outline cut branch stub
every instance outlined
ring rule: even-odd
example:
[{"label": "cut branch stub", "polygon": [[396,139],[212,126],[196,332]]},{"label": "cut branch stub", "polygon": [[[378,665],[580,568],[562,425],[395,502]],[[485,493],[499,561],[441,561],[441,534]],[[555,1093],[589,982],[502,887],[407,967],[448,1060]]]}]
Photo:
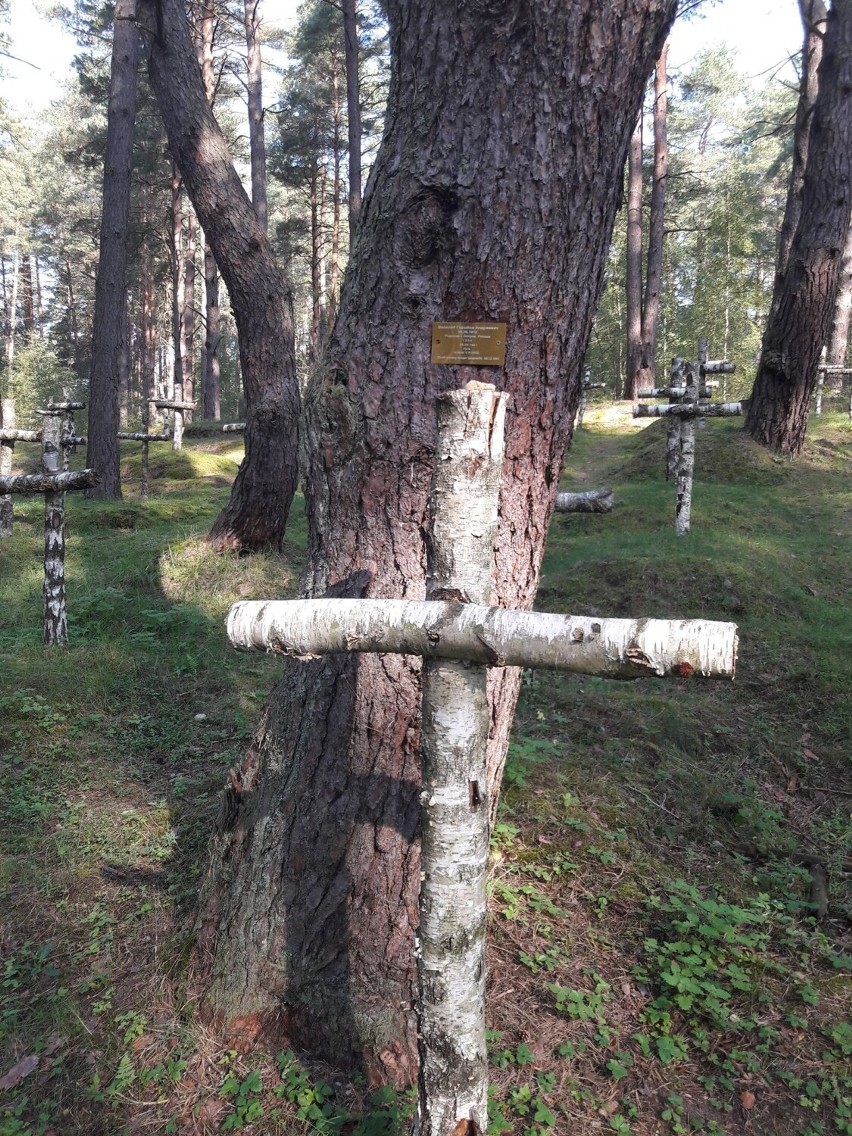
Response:
[{"label": "cut branch stub", "polygon": [[316,599],[287,601],[243,601],[232,606],[226,623],[230,643],[239,650],[268,652],[307,658],[329,652],[399,653],[470,661],[488,665],[546,668],[614,678],[631,678],[673,675],[734,678],[738,633],[736,624],[703,620],[607,619],[510,610],[438,601]]}]

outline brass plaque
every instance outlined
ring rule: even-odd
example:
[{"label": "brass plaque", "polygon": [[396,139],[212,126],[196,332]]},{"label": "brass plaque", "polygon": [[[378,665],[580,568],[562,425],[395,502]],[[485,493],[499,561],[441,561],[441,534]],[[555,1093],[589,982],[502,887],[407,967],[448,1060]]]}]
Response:
[{"label": "brass plaque", "polygon": [[503,366],[505,362],[507,325],[503,323],[447,323],[432,323],[431,360],[432,364],[459,364],[475,366]]}]

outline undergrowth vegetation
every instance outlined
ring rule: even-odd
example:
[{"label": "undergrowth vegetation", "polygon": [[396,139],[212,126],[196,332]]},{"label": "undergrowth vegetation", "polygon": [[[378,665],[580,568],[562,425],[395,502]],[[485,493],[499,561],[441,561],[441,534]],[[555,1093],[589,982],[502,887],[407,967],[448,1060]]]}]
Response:
[{"label": "undergrowth vegetation", "polygon": [[[552,525],[538,607],[578,614],[724,618],[740,624],[741,653],[736,683],[616,681],[532,672],[525,675],[493,842],[489,971],[490,1132],[534,1136],[576,1133],[819,1136],[852,1133],[850,990],[850,794],[848,778],[852,673],[852,428],[840,415],[812,421],[805,458],[791,465],[750,444],[735,422],[712,422],[699,436],[692,534],[679,540],[673,533],[674,488],[663,480],[663,426],[636,427],[618,407],[589,412],[570,455],[565,487],[615,486],[613,515],[558,517]],[[126,498],[115,504],[68,499],[69,648],[52,652],[41,647],[41,501],[17,502],[14,536],[0,544],[0,743],[5,781],[0,808],[0,1136],[246,1131],[393,1136],[407,1132],[413,1099],[305,1062],[298,1053],[231,1052],[198,1020],[187,996],[185,942],[223,781],[244,750],[276,674],[275,663],[229,650],[222,623],[236,598],[294,595],[305,543],[304,520],[296,507],[283,556],[217,557],[202,538],[227,495],[240,453],[231,442],[191,439],[182,453],[152,452],[153,497],[138,498],[138,457],[125,461]]]}]

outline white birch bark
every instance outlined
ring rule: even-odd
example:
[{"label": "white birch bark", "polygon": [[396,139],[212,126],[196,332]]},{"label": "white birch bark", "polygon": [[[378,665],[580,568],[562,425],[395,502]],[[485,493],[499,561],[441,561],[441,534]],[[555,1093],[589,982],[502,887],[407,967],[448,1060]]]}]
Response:
[{"label": "white birch bark", "polygon": [[[24,430],[19,430],[12,428],[6,429],[5,426],[0,431],[0,442],[7,443],[13,446],[17,442],[41,442],[42,435],[40,431]],[[12,409],[11,413],[14,417],[14,400],[9,400],[12,404]]]},{"label": "white birch bark", "polygon": [[[45,490],[45,543],[43,601],[44,605],[43,626],[43,642],[47,645],[63,645],[67,643],[67,625],[64,566],[65,554],[64,511],[64,492],[58,488]],[[57,476],[69,476],[59,474],[62,424],[58,413],[45,415],[42,431],[42,464],[44,473],[55,482]]]},{"label": "white birch bark", "polygon": [[583,374],[583,379],[581,385],[579,404],[575,429],[579,430],[582,426],[588,399],[588,391],[591,385],[591,367],[585,366]]},{"label": "white birch bark", "polygon": [[[684,394],[684,387],[670,386],[666,387],[652,388],[646,391],[638,392],[637,396],[639,399],[652,398],[660,398],[664,397],[672,399],[676,399]],[[700,398],[708,398],[712,397],[713,389],[708,385],[704,385],[699,388],[698,394]]]},{"label": "white birch bark", "polygon": [[[16,416],[14,398],[3,399],[0,405],[0,460],[0,479],[11,476],[15,436],[16,432],[15,428]],[[13,535],[13,506],[11,497],[6,493],[0,496],[0,539]]]},{"label": "white birch bark", "polygon": [[675,531],[677,535],[684,535],[690,531],[692,492],[695,457],[695,420],[700,413],[697,394],[700,370],[707,353],[706,340],[700,340],[698,350],[698,364],[688,366],[686,374],[686,392],[682,402],[671,410],[677,411],[681,419],[680,450],[677,474],[677,488],[675,522]]},{"label": "white birch bark", "polygon": [[613,491],[611,487],[602,487],[602,488],[581,492],[572,492],[564,491],[557,494],[554,511],[568,513],[607,513],[613,510]]},{"label": "white birch bark", "polygon": [[94,488],[98,483],[98,475],[94,469],[87,469],[80,471],[65,471],[52,474],[37,474],[12,476],[0,478],[0,493],[4,494],[62,493],[71,490]]},{"label": "white birch bark", "polygon": [[139,441],[144,443],[157,442],[164,442],[173,440],[171,433],[156,433],[152,434],[143,432],[131,433],[133,432],[119,432],[118,436],[119,440],[128,441]]},{"label": "white birch bark", "polygon": [[737,416],[742,414],[742,405],[739,401],[734,403],[716,403],[710,404],[684,403],[662,404],[651,406],[640,405],[633,408],[633,418],[654,417],[670,417],[685,420],[697,417],[714,417]]},{"label": "white birch bark", "polygon": [[244,433],[247,425],[242,421],[241,423],[230,423],[222,425],[222,432]]},{"label": "white birch bark", "polygon": [[[669,415],[666,443],[666,480],[676,479],[680,450],[681,419]],[[672,399],[678,401],[685,396],[686,388],[686,360],[680,357],[675,357],[672,362],[670,373],[670,381],[672,392]]]},{"label": "white birch bark", "polygon": [[[419,1093],[414,1129],[417,1136],[450,1136],[461,1127],[473,1136],[486,1133],[488,1076],[485,1030],[485,961],[486,889],[489,841],[489,801],[486,756],[489,725],[486,666],[460,662],[426,660],[422,680],[422,810],[420,921],[418,936],[419,1015],[418,1019]],[[468,389],[443,395],[438,400],[438,440],[429,509],[427,545],[427,602],[448,597],[481,604],[489,602],[503,451],[506,396],[486,385],[472,384]]]},{"label": "white birch bark", "polygon": [[463,660],[491,665],[547,668],[613,678],[629,678],[697,674],[704,677],[733,678],[736,660],[737,633],[736,624],[702,620],[612,619],[509,610],[437,601],[315,599],[287,601],[243,601],[232,606],[226,623],[229,640],[236,649],[306,657],[332,652],[398,653]]}]

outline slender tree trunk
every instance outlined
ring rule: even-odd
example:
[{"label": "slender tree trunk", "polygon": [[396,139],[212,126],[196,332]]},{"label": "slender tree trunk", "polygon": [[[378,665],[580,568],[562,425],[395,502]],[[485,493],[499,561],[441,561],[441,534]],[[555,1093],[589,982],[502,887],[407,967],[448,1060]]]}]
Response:
[{"label": "slender tree trunk", "polygon": [[667,135],[667,66],[668,44],[666,44],[656,64],[654,86],[654,157],[653,182],[650,199],[646,280],[642,306],[641,351],[641,367],[637,384],[637,390],[646,390],[654,386],[657,335],[660,306],[660,294],[662,279],[664,231],[668,158]]},{"label": "slender tree trunk", "polygon": [[258,34],[260,23],[258,15],[259,0],[244,0],[244,16],[247,51],[247,93],[251,168],[252,202],[262,229],[267,232],[268,224],[265,130],[263,109],[261,47]]},{"label": "slender tree trunk", "polygon": [[151,82],[162,114],[172,152],[228,289],[239,335],[241,367],[246,396],[246,456],[238,472],[228,504],[214,524],[210,537],[219,547],[248,550],[280,546],[297,482],[299,395],[296,377],[290,290],[272,256],[268,241],[234,169],[226,142],[209,107],[181,0],[139,0]]},{"label": "slender tree trunk", "polygon": [[[186,402],[193,402],[195,397],[194,367],[195,361],[196,315],[196,305],[195,300],[196,282],[197,223],[194,210],[190,204],[187,210],[184,244],[184,268],[183,273],[184,287],[181,336],[180,340],[182,360],[181,368],[183,379],[183,395]],[[192,411],[185,411],[185,421],[188,425],[192,420]]]},{"label": "slender tree trunk", "polygon": [[86,495],[101,498],[121,498],[120,459],[118,442],[119,414],[118,371],[126,293],[127,237],[135,115],[139,34],[135,24],[136,0],[117,0],[115,11],[105,159],[99,261],[96,285],[90,382],[87,461],[100,473],[100,484]]},{"label": "slender tree trunk", "polygon": [[[183,368],[185,355],[183,345],[184,312],[186,300],[183,212],[183,183],[177,165],[173,162],[171,189],[171,228],[170,241],[172,290],[172,337],[174,366],[171,398],[177,402],[184,402],[184,377]],[[173,448],[180,449],[182,442],[182,434],[178,428],[173,428]],[[175,411],[166,411],[167,415],[174,416]]]},{"label": "slender tree trunk", "polygon": [[13,262],[13,274],[9,315],[5,348],[7,368],[11,373],[14,364],[17,326],[17,311],[20,268],[20,253],[18,245],[18,226],[16,222],[16,232],[15,236],[16,244]]},{"label": "slender tree trunk", "polygon": [[40,339],[44,339],[43,311],[43,307],[41,281],[41,275],[38,256],[34,255],[33,259],[35,290],[35,311],[34,313],[36,330]]},{"label": "slender tree trunk", "polygon": [[311,282],[310,360],[313,364],[318,360],[320,352],[322,312],[321,264],[322,250],[319,194],[320,172],[319,162],[313,165],[309,188],[309,199],[311,246],[310,274]]},{"label": "slender tree trunk", "polygon": [[852,316],[852,224],[850,224],[841,265],[837,294],[828,344],[827,361],[830,365],[841,366],[845,364],[848,346],[850,323],[850,316]]},{"label": "slender tree trunk", "polygon": [[23,257],[22,288],[22,320],[24,332],[28,340],[32,339],[35,333],[34,288],[32,257],[28,251]]},{"label": "slender tree trunk", "polygon": [[[153,257],[150,250],[146,248],[143,253],[142,272],[142,291],[143,295],[142,312],[142,390],[143,408],[147,408],[156,396],[157,316],[157,296]],[[150,410],[146,409],[146,430],[150,415]]]},{"label": "slender tree trunk", "polygon": [[[307,399],[304,447],[309,536],[308,591],[422,599],[425,593],[424,529],[435,442],[435,395],[484,374],[476,369],[430,365],[431,323],[438,319],[503,320],[508,326],[506,369],[486,372],[510,395],[493,594],[499,605],[529,607],[534,599],[549,518],[579,396],[580,371],[601,286],[629,139],[645,86],[674,12],[675,0],[611,0],[606,6],[539,0],[536,4],[460,5],[453,0],[389,0],[393,68],[386,131],[365,199],[335,327]],[[307,662],[289,660],[240,770],[233,772],[202,898],[196,956],[204,1006],[218,1022],[247,1035],[270,1033],[344,1061],[362,1060],[371,1075],[411,1080],[417,1063],[413,945],[419,878],[419,663],[403,656],[337,657]],[[499,784],[520,674],[511,670],[489,675],[491,721],[488,762],[491,784]]]},{"label": "slender tree trunk", "polygon": [[131,356],[129,338],[129,318],[128,305],[126,299],[121,317],[119,348],[117,364],[117,375],[119,410],[119,426],[127,427],[131,391]]},{"label": "slender tree trunk", "polygon": [[73,278],[70,261],[66,254],[64,260],[65,268],[68,305],[68,315],[72,346],[72,367],[78,378],[81,374],[80,343],[78,317],[76,299],[73,284]]},{"label": "slender tree trunk", "polygon": [[631,138],[628,161],[626,275],[626,366],[627,372],[624,398],[634,398],[639,388],[642,359],[642,178],[643,164],[642,114],[641,110]]},{"label": "slender tree trunk", "polygon": [[362,133],[360,106],[359,55],[357,23],[356,0],[340,0],[343,20],[347,100],[349,201],[349,239],[351,248],[355,235],[361,207],[361,155]]},{"label": "slender tree trunk", "polygon": [[[205,233],[204,247],[205,340],[202,359],[202,411],[204,419],[217,421],[221,418],[220,369],[220,310],[218,270],[213,252]],[[213,57],[213,46],[215,26],[215,12],[212,0],[203,0],[198,25],[197,49],[205,94],[210,108],[214,107],[216,86]]]},{"label": "slender tree trunk", "polygon": [[847,242],[852,206],[852,0],[834,0],[827,21],[802,192],[800,218],[790,250],[787,266],[774,300],[763,339],[761,357],[744,427],[759,443],[796,457],[804,446],[810,401],[816,383],[819,360],[833,314],[843,253]]},{"label": "slender tree trunk", "polygon": [[332,105],[333,121],[333,184],[332,227],[329,284],[328,315],[329,323],[333,323],[336,315],[340,284],[340,262],[341,196],[341,108],[339,93],[339,77],[336,66],[332,78],[333,101]]}]

